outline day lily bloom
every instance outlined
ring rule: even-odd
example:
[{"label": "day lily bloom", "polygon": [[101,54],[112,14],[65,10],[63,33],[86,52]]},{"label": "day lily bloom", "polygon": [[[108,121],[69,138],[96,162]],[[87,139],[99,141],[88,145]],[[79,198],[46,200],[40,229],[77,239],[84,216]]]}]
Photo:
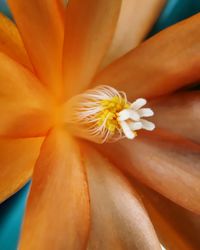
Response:
[{"label": "day lily bloom", "polygon": [[[200,214],[200,151],[199,114],[200,92],[181,92],[176,90],[200,80],[200,55],[199,51],[200,37],[200,14],[195,15],[163,31],[135,47],[141,41],[155,19],[165,1],[154,1],[148,7],[149,1],[143,0],[142,10],[146,16],[143,34],[137,34],[137,27],[130,26],[130,20],[134,22],[134,14],[130,10],[137,5],[138,1],[106,0],[69,0],[66,8],[61,0],[8,0],[16,25],[1,14],[0,19],[0,107],[1,111],[0,138],[0,201],[3,201],[18,190],[32,177],[32,182],[20,238],[19,249],[29,250],[64,249],[109,249],[161,249],[160,241],[171,249],[194,249],[200,246],[199,240],[193,236],[189,228],[182,229],[183,222],[191,219],[197,223],[197,214]],[[168,199],[177,204],[170,207]],[[132,28],[136,32],[138,40],[132,34]]]}]

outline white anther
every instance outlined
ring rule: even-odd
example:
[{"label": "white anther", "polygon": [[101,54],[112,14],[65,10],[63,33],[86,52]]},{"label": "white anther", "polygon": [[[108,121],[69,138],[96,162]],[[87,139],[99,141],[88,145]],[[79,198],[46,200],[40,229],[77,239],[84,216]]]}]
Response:
[{"label": "white anther", "polygon": [[131,109],[127,110],[129,111],[129,115],[130,119],[134,120],[135,121],[139,121],[140,120],[140,116],[137,111]]},{"label": "white anther", "polygon": [[119,118],[118,116],[118,119],[120,121],[124,121],[130,118],[130,113],[128,109],[125,109],[123,110],[118,113]]},{"label": "white anther", "polygon": [[119,116],[118,120],[120,121],[124,121],[130,119],[135,121],[139,121],[140,117],[140,116],[137,112],[137,111],[130,109],[125,109],[118,113]]},{"label": "white anther", "polygon": [[131,130],[138,130],[142,129],[142,125],[143,126],[141,122],[129,122],[128,124]]},{"label": "white anther", "polygon": [[139,113],[140,117],[149,117],[154,115],[154,112],[149,108],[143,108],[138,110],[138,115]]},{"label": "white anther", "polygon": [[146,99],[142,98],[139,98],[131,104],[131,108],[135,109],[133,110],[138,110],[139,109],[145,105],[146,105],[147,102]]},{"label": "white anther", "polygon": [[142,128],[146,130],[151,131],[155,129],[155,124],[152,122],[148,121],[144,119],[142,119],[140,120],[142,124]]},{"label": "white anther", "polygon": [[125,136],[126,136],[126,138],[130,139],[134,139],[136,136],[136,134],[132,131],[127,123],[128,122],[122,121],[121,120],[120,125],[121,127]]}]

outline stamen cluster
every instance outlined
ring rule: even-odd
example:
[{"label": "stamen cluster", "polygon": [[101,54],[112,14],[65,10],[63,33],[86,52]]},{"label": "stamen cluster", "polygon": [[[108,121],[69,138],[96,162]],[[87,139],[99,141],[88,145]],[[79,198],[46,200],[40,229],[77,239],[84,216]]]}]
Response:
[{"label": "stamen cluster", "polygon": [[140,118],[144,117],[148,117],[153,115],[153,111],[148,108],[141,108],[146,104],[146,100],[142,98],[137,99],[135,102],[131,103],[127,101],[126,94],[111,87],[106,85],[103,85],[87,91],[77,96],[72,98],[68,103],[68,107],[70,107],[70,113],[66,121],[68,125],[71,125],[71,129],[79,136],[99,143],[110,142],[118,140],[125,137],[129,139],[135,138],[137,134],[136,131],[140,129],[153,130],[155,126],[150,122]]}]

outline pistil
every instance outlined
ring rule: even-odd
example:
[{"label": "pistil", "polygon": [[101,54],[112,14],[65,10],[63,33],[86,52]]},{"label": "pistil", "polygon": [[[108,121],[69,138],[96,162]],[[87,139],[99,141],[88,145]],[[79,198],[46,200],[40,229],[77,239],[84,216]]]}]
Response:
[{"label": "pistil", "polygon": [[142,118],[145,117],[149,117],[153,115],[153,111],[149,108],[142,108],[147,102],[144,98],[139,98],[132,103],[128,101],[125,93],[106,85],[102,85],[76,96],[69,100],[66,106],[68,111],[65,120],[68,127],[70,127],[77,136],[99,143],[109,142],[113,142],[123,138],[134,139],[137,135],[137,130],[143,129],[151,131],[156,127],[152,122]]}]

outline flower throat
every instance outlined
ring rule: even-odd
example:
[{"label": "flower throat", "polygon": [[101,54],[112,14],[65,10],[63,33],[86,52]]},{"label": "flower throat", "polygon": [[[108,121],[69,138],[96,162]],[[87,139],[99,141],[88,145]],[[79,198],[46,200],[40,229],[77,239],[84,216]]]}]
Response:
[{"label": "flower throat", "polygon": [[75,135],[98,143],[113,142],[123,138],[134,139],[137,135],[136,131],[141,129],[152,130],[156,127],[153,123],[141,118],[152,116],[154,112],[149,108],[142,108],[147,102],[144,98],[139,98],[132,103],[128,101],[125,93],[106,85],[102,85],[92,89],[88,90],[85,92],[70,99],[67,103],[66,107],[68,111],[65,120],[66,124]]}]

